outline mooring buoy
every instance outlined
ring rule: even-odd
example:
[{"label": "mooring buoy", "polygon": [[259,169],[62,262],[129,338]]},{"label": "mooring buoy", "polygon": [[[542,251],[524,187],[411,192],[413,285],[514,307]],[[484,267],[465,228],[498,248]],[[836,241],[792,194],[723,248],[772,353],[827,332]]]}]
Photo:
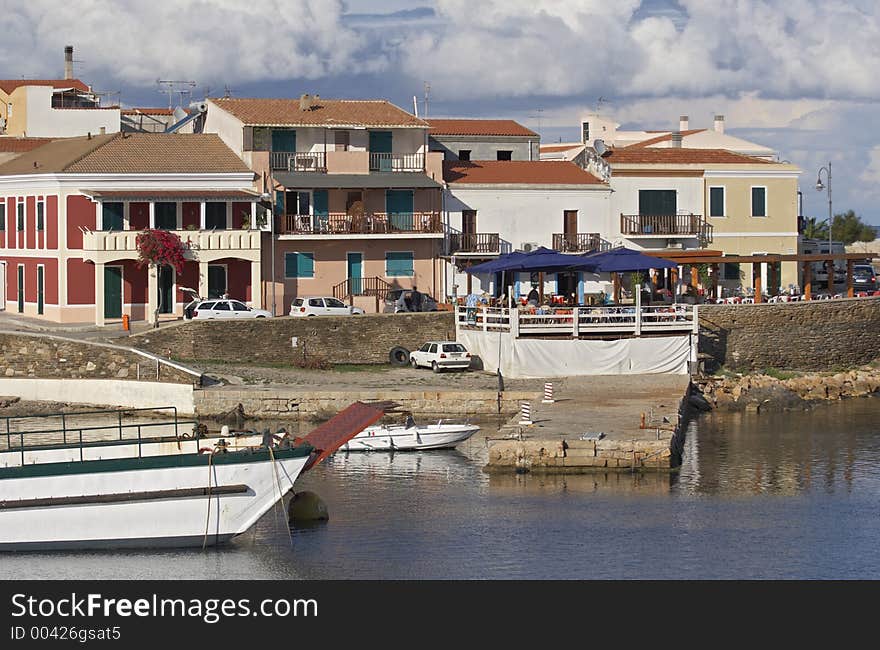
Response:
[{"label": "mooring buoy", "polygon": [[288,512],[289,522],[325,521],[329,519],[329,513],[326,505],[316,493],[308,491],[302,491],[294,494],[288,505]]}]

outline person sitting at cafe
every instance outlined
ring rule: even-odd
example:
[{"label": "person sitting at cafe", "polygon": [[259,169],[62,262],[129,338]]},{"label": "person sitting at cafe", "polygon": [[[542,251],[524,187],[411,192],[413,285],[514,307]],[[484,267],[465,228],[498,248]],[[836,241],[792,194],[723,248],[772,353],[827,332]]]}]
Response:
[{"label": "person sitting at cafe", "polygon": [[540,299],[539,293],[535,287],[532,288],[527,297],[527,302],[529,306],[537,307]]}]

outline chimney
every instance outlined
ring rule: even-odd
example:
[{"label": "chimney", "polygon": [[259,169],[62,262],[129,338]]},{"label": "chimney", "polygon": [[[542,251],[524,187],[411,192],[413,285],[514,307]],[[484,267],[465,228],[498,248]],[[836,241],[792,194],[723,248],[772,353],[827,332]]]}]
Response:
[{"label": "chimney", "polygon": [[725,121],[724,115],[715,115],[714,120],[714,129],[717,133],[724,134],[724,119]]},{"label": "chimney", "polygon": [[106,133],[106,128],[105,126],[101,126],[100,129],[100,133],[101,135],[105,135]]},{"label": "chimney", "polygon": [[680,122],[679,127],[679,131],[687,131],[689,128],[689,118],[686,114],[679,117]]},{"label": "chimney", "polygon": [[64,47],[64,79],[74,79],[73,68],[73,46],[69,45]]},{"label": "chimney", "polygon": [[300,111],[306,111],[310,110],[311,104],[310,98],[309,94],[302,94],[300,100]]},{"label": "chimney", "polygon": [[675,148],[680,149],[682,148],[682,134],[679,132],[673,132],[671,135],[671,148]]}]

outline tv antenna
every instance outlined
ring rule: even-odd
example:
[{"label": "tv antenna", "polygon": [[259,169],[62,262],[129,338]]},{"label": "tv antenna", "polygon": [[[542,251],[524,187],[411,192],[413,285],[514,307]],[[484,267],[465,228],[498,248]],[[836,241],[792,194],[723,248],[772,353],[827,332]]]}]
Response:
[{"label": "tv antenna", "polygon": [[540,133],[542,126],[542,120],[544,109],[542,108],[535,109],[535,114],[529,116],[530,119],[537,119],[537,129]]},{"label": "tv antenna", "polygon": [[98,98],[99,98],[99,103],[106,97],[118,96],[118,101],[117,99],[116,105],[121,105],[121,90],[111,91],[97,91],[93,90],[91,94]]},{"label": "tv antenna", "polygon": [[169,109],[173,109],[173,100],[172,98],[175,93],[180,96],[178,105],[185,105],[190,102],[184,100],[184,96],[191,95],[193,90],[197,85],[196,81],[168,80],[161,80],[157,79],[157,83],[160,87],[159,92],[168,95],[168,105]]},{"label": "tv antenna", "polygon": [[601,96],[597,99],[595,111],[598,115],[601,112],[603,103],[604,104],[608,104],[609,100],[608,99]]},{"label": "tv antenna", "polygon": [[231,98],[233,93],[234,93],[234,90],[229,87],[228,85],[224,85],[224,98],[227,99]]}]

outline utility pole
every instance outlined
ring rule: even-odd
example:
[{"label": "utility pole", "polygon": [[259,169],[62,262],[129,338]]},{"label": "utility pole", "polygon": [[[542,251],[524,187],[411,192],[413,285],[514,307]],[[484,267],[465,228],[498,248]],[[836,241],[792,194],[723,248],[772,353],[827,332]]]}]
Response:
[{"label": "utility pole", "polygon": [[428,108],[429,110],[429,95],[431,87],[428,81],[424,81],[424,118],[427,119],[429,115]]}]

